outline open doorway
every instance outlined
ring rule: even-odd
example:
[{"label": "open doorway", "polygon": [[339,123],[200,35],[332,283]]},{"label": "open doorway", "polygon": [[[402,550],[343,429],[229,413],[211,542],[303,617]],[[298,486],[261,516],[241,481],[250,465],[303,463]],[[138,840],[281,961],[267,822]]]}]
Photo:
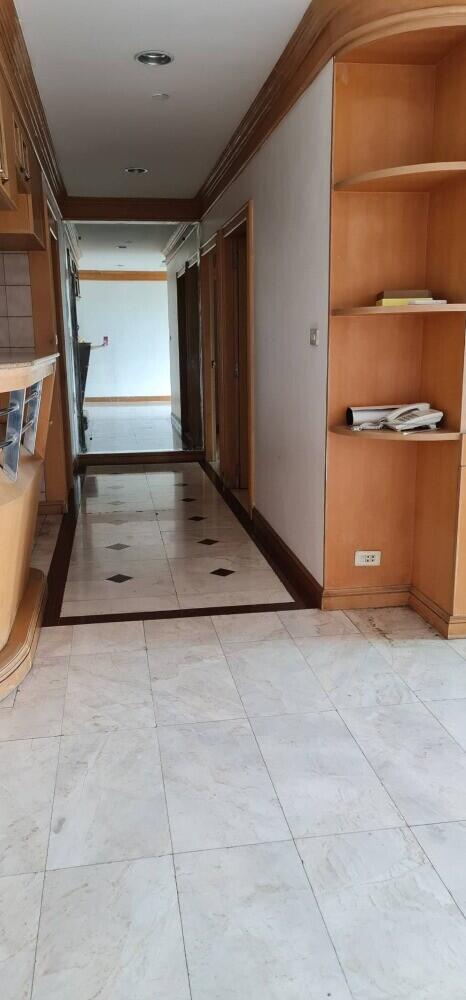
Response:
[{"label": "open doorway", "polygon": [[[181,434],[177,419],[173,419],[171,354],[166,262],[163,250],[177,227],[173,224],[99,223],[76,223],[79,248],[79,294],[76,301],[76,347],[82,402],[82,423],[81,450],[89,454],[102,455],[185,451],[202,447],[202,421],[187,435]],[[191,355],[192,371],[182,373],[194,386],[196,382],[194,347]],[[197,292],[190,279],[187,283],[187,301],[192,302]],[[200,397],[200,360],[198,343],[197,388]]]}]

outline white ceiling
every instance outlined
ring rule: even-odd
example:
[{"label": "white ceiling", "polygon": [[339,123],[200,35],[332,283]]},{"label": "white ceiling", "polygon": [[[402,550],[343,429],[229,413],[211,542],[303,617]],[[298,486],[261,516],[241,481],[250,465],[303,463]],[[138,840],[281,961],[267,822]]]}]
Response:
[{"label": "white ceiling", "polygon": [[[16,6],[69,195],[105,196],[190,197],[195,195],[268,75],[309,4],[307,0],[121,0],[16,0]],[[136,52],[150,48],[164,49],[175,55],[175,63],[165,68],[143,67],[132,58]],[[142,178],[124,175],[125,166],[145,165],[151,172]],[[171,93],[169,101],[155,101],[151,95],[159,90]]]},{"label": "white ceiling", "polygon": [[[165,266],[162,252],[175,228],[173,225],[155,224],[89,224],[76,224],[81,254],[79,264],[80,270],[164,270]],[[125,245],[127,249],[119,249]]]}]

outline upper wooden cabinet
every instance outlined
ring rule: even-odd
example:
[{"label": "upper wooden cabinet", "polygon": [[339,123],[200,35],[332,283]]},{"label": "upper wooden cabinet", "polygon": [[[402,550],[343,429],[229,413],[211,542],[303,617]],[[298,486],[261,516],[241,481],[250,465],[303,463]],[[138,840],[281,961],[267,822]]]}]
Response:
[{"label": "upper wooden cabinet", "polygon": [[43,206],[42,172],[27,135],[3,80],[0,75],[0,251],[9,250],[15,251],[41,249],[45,247],[45,224]]}]

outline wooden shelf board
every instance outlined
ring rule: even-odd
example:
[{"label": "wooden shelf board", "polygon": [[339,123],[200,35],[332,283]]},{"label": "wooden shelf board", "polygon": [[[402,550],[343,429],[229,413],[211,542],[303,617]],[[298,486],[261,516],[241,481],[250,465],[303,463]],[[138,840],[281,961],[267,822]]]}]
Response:
[{"label": "wooden shelf board", "polygon": [[437,185],[462,176],[466,176],[466,161],[424,163],[397,167],[363,173],[337,182],[334,186],[334,191],[359,192],[390,192],[429,191]]},{"label": "wooden shelf board", "polygon": [[441,443],[448,441],[456,441],[461,439],[462,433],[441,429],[434,431],[425,430],[416,432],[406,435],[396,431],[382,430],[378,431],[374,430],[359,431],[355,431],[350,427],[346,425],[331,427],[331,432],[340,435],[352,437],[356,439],[361,438],[374,440],[393,441],[400,443],[420,442]]},{"label": "wooden shelf board", "polygon": [[419,314],[446,313],[466,313],[466,303],[449,303],[445,305],[427,305],[386,307],[380,306],[351,307],[340,309],[342,308],[332,310],[332,316],[377,316]]}]

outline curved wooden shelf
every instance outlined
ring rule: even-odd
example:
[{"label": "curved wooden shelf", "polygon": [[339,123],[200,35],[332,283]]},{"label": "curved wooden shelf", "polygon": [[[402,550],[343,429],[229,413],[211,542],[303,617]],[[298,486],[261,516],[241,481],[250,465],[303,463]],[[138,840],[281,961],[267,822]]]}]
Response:
[{"label": "curved wooden shelf", "polygon": [[444,305],[389,306],[390,307],[379,306],[373,306],[341,308],[332,310],[332,316],[379,316],[396,315],[419,314],[446,313],[466,313],[466,303],[449,303]]},{"label": "curved wooden shelf", "polygon": [[441,443],[460,440],[462,436],[462,433],[441,429],[434,431],[419,431],[406,435],[400,432],[385,430],[376,431],[376,430],[355,431],[350,427],[346,425],[331,427],[331,432],[340,435],[352,437],[355,439],[361,438],[374,440],[393,441],[400,443],[420,442]]},{"label": "curved wooden shelf", "polygon": [[334,191],[363,192],[391,192],[395,193],[415,191],[420,192],[428,192],[438,185],[466,175],[466,161],[451,161],[445,162],[424,163],[397,167],[363,173],[337,182],[334,186]]}]

